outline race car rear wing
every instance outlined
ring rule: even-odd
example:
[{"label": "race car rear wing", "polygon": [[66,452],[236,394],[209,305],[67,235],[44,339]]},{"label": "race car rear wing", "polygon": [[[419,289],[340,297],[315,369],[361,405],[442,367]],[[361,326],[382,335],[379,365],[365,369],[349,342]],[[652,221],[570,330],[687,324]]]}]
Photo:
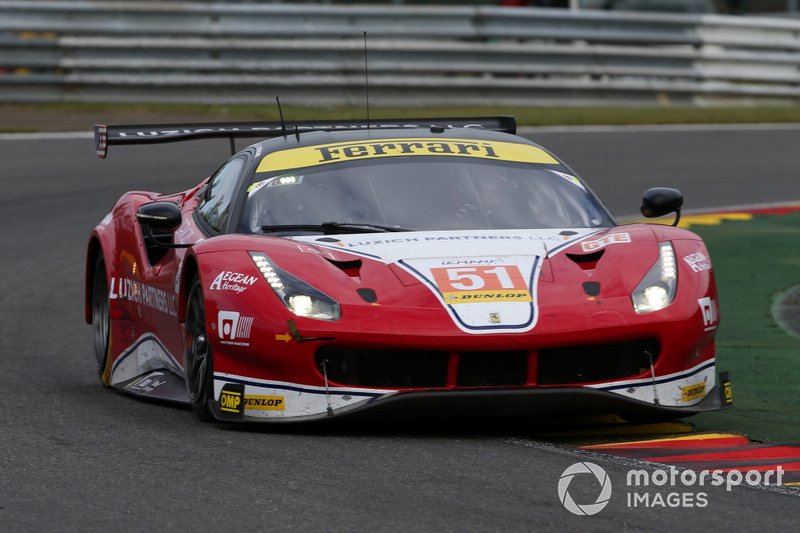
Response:
[{"label": "race car rear wing", "polygon": [[120,125],[94,125],[94,136],[97,155],[102,159],[106,157],[109,145],[125,145],[173,142],[207,138],[229,138],[231,142],[232,152],[234,148],[233,140],[237,138],[259,138],[264,139],[312,131],[344,131],[353,130],[442,127],[449,128],[474,128],[516,134],[516,119],[511,116],[498,116],[496,117],[450,118],[376,119],[369,122],[349,120],[303,121],[289,123],[273,122],[241,122],[194,124]]}]

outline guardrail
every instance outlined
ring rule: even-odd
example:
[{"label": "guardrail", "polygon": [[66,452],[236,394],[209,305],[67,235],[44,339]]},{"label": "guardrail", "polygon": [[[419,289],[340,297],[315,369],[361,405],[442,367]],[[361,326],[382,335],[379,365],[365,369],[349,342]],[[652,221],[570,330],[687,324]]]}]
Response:
[{"label": "guardrail", "polygon": [[363,31],[369,31],[370,94],[375,105],[466,105],[633,104],[795,103],[800,97],[800,21],[730,17],[565,11],[554,9],[483,7],[337,6],[332,5],[155,3],[68,1],[27,2],[0,0],[0,101],[141,101],[225,103],[267,103],[278,93],[291,103],[321,105],[363,103]]}]

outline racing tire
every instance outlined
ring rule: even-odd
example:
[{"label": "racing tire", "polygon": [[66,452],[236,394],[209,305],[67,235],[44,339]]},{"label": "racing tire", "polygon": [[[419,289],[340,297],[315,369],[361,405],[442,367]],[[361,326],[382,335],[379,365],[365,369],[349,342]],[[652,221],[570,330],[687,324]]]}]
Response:
[{"label": "racing tire", "polygon": [[210,422],[215,420],[208,403],[213,397],[213,366],[212,351],[206,328],[205,309],[202,288],[198,277],[194,279],[190,290],[187,305],[184,344],[184,363],[188,396],[194,413],[203,421]]},{"label": "racing tire", "polygon": [[99,253],[94,264],[91,298],[91,310],[93,343],[99,378],[104,385],[110,385],[111,355],[111,323],[108,284],[103,254]]}]

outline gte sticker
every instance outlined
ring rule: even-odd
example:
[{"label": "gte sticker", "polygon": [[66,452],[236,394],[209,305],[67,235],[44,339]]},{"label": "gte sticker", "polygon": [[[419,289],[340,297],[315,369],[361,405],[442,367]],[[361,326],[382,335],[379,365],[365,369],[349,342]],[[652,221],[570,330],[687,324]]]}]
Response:
[{"label": "gte sticker", "polygon": [[483,302],[532,302],[531,294],[527,287],[525,279],[517,265],[501,265],[497,266],[447,267],[430,268],[435,283],[446,303],[451,304],[467,304]]},{"label": "gte sticker", "polygon": [[248,346],[251,344],[247,340],[249,339],[254,319],[253,317],[241,316],[240,313],[232,311],[218,311],[218,326],[217,330],[221,344],[241,346]]},{"label": "gte sticker", "polygon": [[697,272],[707,271],[707,270],[711,269],[711,263],[709,259],[701,252],[697,252],[686,256],[682,258],[692,270],[692,271]]},{"label": "gte sticker", "polygon": [[285,402],[283,396],[263,395],[247,395],[245,398],[245,410],[278,411],[285,411]]},{"label": "gte sticker", "polygon": [[236,272],[228,271],[224,271],[219,273],[209,287],[210,290],[214,290],[234,292],[238,294],[244,292],[257,281],[257,277]]},{"label": "gte sticker", "polygon": [[711,297],[705,297],[697,300],[702,314],[703,324],[705,327],[704,331],[710,331],[716,329],[719,317],[718,314],[718,307],[716,302]]},{"label": "gte sticker", "polygon": [[598,239],[589,241],[585,241],[581,243],[581,247],[584,252],[590,252],[598,250],[610,245],[615,244],[628,243],[632,242],[629,233],[613,233]]}]

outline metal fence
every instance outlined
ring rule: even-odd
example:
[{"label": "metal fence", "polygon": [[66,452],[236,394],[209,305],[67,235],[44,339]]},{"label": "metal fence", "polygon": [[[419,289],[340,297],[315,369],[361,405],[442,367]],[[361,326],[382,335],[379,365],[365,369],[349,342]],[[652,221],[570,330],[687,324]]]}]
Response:
[{"label": "metal fence", "polygon": [[797,103],[800,97],[800,21],[719,16],[617,13],[484,6],[450,7],[222,3],[49,1],[30,2],[0,0],[0,101],[71,101],[257,103],[272,102],[276,93],[289,103],[312,105],[362,104],[364,91],[364,30],[369,33],[370,90],[374,105],[528,105],[583,104],[592,105]]}]

